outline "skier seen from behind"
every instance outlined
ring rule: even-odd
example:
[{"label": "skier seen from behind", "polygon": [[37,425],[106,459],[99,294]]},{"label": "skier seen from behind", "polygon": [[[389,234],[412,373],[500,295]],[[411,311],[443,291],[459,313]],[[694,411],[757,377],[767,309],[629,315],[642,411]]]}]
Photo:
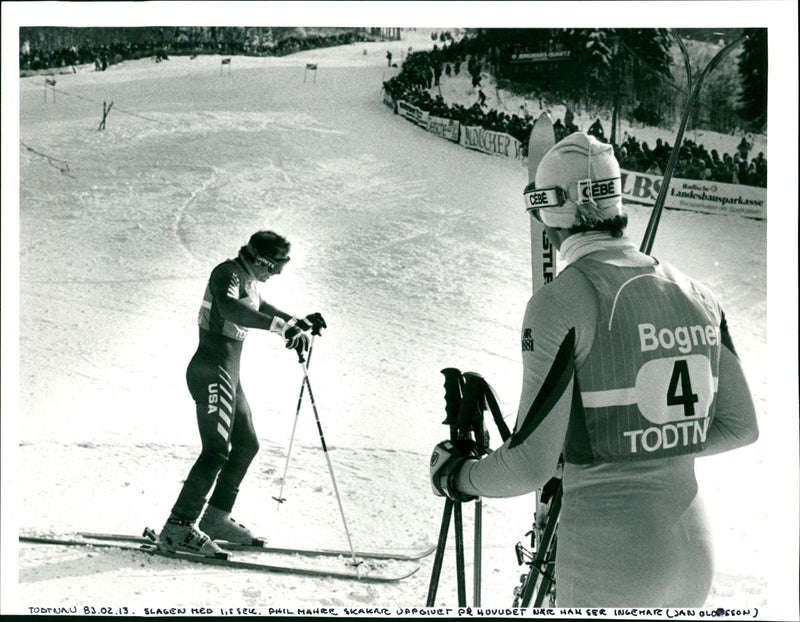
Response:
[{"label": "skier seen from behind", "polygon": [[[310,345],[309,333],[317,335],[326,325],[321,313],[314,313],[302,318],[294,317],[261,300],[256,284],[280,273],[289,260],[290,244],[285,238],[271,231],[257,231],[240,250],[237,257],[220,263],[211,272],[199,313],[199,345],[187,368],[186,377],[189,390],[196,404],[197,421],[202,443],[202,450],[184,483],[174,507],[158,538],[158,545],[170,551],[185,551],[211,556],[221,551],[215,540],[251,543],[254,534],[230,517],[240,484],[259,447],[248,403],[240,383],[240,361],[243,344],[250,328],[272,331],[284,338],[287,347],[296,351],[302,364]],[[213,492],[206,508],[206,498],[213,486]],[[195,524],[200,517],[199,528]]]},{"label": "skier seen from behind", "polygon": [[522,326],[523,387],[514,432],[500,448],[479,460],[474,449],[446,441],[436,446],[431,461],[431,480],[436,493],[462,502],[481,497],[512,497],[538,490],[555,474],[560,455],[564,457],[563,492],[555,569],[558,606],[702,607],[710,589],[714,567],[711,535],[695,476],[695,459],[754,443],[759,436],[754,405],[718,299],[706,286],[642,252],[623,235],[628,217],[622,213],[620,171],[611,147],[585,133],[575,132],[547,151],[525,193],[530,215],[543,223],[547,236],[567,265],[556,279],[539,290],[528,302]]}]

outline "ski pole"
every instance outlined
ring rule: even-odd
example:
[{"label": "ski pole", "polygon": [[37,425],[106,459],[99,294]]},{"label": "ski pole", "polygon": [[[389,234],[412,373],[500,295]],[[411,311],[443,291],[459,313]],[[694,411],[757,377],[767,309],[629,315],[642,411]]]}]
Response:
[{"label": "ski pole", "polygon": [[[298,399],[295,418],[291,435],[283,474],[279,493],[277,497],[271,497],[278,502],[277,510],[281,504],[286,500],[282,495],[286,480],[294,439],[302,401],[305,389],[305,378],[302,383]],[[310,360],[313,348],[314,337],[312,334],[307,357],[307,365],[310,365]]]},{"label": "ski pole", "polygon": [[465,563],[463,528],[463,524],[462,520],[463,512],[462,503],[455,500],[454,511],[455,545],[456,553],[457,589],[459,607],[465,607],[467,603],[466,588]]},{"label": "ski pole", "polygon": [[[480,455],[488,454],[489,440],[488,434],[483,421],[483,414],[487,407],[486,394],[488,385],[482,376],[473,372],[467,372],[463,374],[464,386],[461,405],[458,417],[458,428],[461,434],[467,437],[472,436]],[[482,500],[479,496],[475,501],[474,533],[473,548],[473,605],[479,608],[481,600],[482,542]],[[464,574],[462,561],[459,567],[459,578]]]},{"label": "ski pole", "polygon": [[481,606],[482,564],[482,500],[480,497],[475,501],[474,532],[474,540],[473,593],[473,604],[476,608]]},{"label": "ski pole", "polygon": [[[445,406],[446,418],[442,423],[450,427],[451,441],[456,439],[456,429],[461,400],[461,392],[463,380],[460,370],[453,368],[447,368],[440,370],[445,378],[444,386],[445,390]],[[427,599],[426,606],[433,606],[435,602],[448,536],[451,518],[455,512],[456,502],[448,497],[445,503],[436,552],[434,560]]]},{"label": "ski pole", "polygon": [[354,566],[358,567],[359,563],[357,560],[347,524],[331,461],[328,452],[321,424],[315,402],[308,375],[307,362],[301,362],[304,375],[304,383],[307,389],[322,447],[324,453],[341,516],[345,532],[352,557]]},{"label": "ski pole", "polygon": [[427,608],[433,606],[435,602],[446,545],[451,517],[452,516],[455,502],[451,499],[447,498],[445,504],[438,540],[436,554],[434,560],[431,578],[426,603]]}]

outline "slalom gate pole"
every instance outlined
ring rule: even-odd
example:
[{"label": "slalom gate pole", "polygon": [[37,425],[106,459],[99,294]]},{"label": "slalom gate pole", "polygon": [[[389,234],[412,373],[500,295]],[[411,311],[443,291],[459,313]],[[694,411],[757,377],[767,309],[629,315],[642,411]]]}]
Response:
[{"label": "slalom gate pole", "polygon": [[[294,440],[302,401],[306,384],[304,376],[297,403],[296,413],[290,438],[284,470],[281,482],[280,490],[277,497],[271,497],[278,502],[277,509],[279,509],[281,504],[286,500],[282,495],[285,484]],[[314,335],[312,335],[306,364],[310,366],[310,362],[314,341]]]},{"label": "slalom gate pole", "polygon": [[342,519],[345,532],[353,561],[353,565],[358,569],[359,562],[357,560],[345,516],[332,466],[315,402],[308,375],[307,362],[301,362],[304,375],[304,383],[307,389],[322,447],[325,456],[333,487]]}]

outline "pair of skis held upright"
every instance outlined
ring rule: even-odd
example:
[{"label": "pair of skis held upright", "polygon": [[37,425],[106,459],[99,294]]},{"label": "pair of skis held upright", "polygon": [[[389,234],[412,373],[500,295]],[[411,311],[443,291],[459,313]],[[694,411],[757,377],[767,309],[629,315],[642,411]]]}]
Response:
[{"label": "pair of skis held upright", "polygon": [[[255,539],[250,545],[228,542],[217,542],[225,552],[215,557],[205,556],[188,552],[170,551],[157,546],[155,532],[148,527],[141,536],[122,534],[83,532],[67,537],[24,535],[19,538],[20,542],[70,546],[86,546],[134,551],[196,563],[246,570],[345,579],[356,579],[368,582],[395,582],[406,578],[419,571],[418,561],[433,553],[435,546],[395,551],[389,550],[355,551],[359,565],[354,567],[352,562],[346,562],[346,568],[333,568],[319,566],[320,559],[350,557],[353,551],[347,550],[277,547],[267,545],[263,540]],[[314,567],[309,567],[282,561],[259,561],[249,556],[245,559],[229,558],[228,553],[259,553],[277,556],[305,557],[314,560]],[[397,569],[381,568],[388,563],[400,562],[401,567]]]}]

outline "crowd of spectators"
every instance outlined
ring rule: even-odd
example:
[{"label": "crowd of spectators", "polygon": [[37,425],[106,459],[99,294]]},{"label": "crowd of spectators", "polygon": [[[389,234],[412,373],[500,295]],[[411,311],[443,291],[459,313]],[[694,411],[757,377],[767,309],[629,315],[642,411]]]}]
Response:
[{"label": "crowd of spectators", "polygon": [[151,57],[157,61],[168,60],[170,55],[197,55],[206,54],[272,56],[283,56],[305,50],[342,45],[374,40],[373,36],[363,31],[350,31],[327,35],[289,36],[274,41],[264,38],[246,36],[245,29],[231,28],[218,37],[191,37],[179,31],[168,37],[160,33],[140,41],[119,40],[108,44],[86,43],[55,49],[39,49],[29,43],[23,43],[20,49],[19,66],[21,71],[31,71],[91,64],[100,72],[109,66],[123,61]]},{"label": "crowd of spectators", "polygon": [[[678,178],[694,180],[705,180],[761,187],[767,187],[767,161],[762,151],[753,157],[751,144],[744,136],[732,157],[729,153],[720,154],[716,149],[707,150],[705,146],[685,138],[680,148],[673,175]],[[626,134],[619,145],[613,145],[622,168],[658,175],[663,173],[673,148],[667,142],[657,138],[655,146],[651,148],[647,142],[640,142],[634,137]]]},{"label": "crowd of spectators", "polygon": [[[508,134],[522,142],[524,155],[534,119],[526,110],[517,115],[486,108],[485,99],[480,97],[482,91],[478,90],[478,100],[469,107],[456,103],[448,104],[440,94],[431,95],[443,75],[458,75],[465,60],[475,89],[480,83],[474,72],[480,73],[480,60],[462,57],[463,49],[452,44],[440,50],[435,46],[431,52],[417,51],[408,55],[399,74],[383,83],[384,90],[396,100],[402,99],[437,117],[456,120],[467,126],[478,126],[489,130]],[[733,155],[708,149],[684,137],[673,173],[674,177],[693,180],[704,180],[762,187],[766,187],[767,173],[767,162],[762,151],[753,157],[752,144],[744,137]],[[621,167],[627,170],[662,176],[672,149],[668,143],[658,138],[654,148],[626,133],[620,143],[612,145]],[[568,108],[563,120],[559,118],[554,124],[556,139],[560,140],[571,133],[580,129],[574,122],[574,116]],[[604,131],[601,121],[597,119],[585,130],[604,142],[610,142]]]},{"label": "crowd of spectators", "polygon": [[38,49],[29,45],[21,48],[19,61],[20,70],[37,70],[66,67],[74,67],[86,64],[94,64],[96,70],[104,70],[110,65],[128,59],[136,59],[163,53],[162,48],[143,43],[139,43],[119,41],[108,45],[102,44],[84,44],[57,49]]}]

